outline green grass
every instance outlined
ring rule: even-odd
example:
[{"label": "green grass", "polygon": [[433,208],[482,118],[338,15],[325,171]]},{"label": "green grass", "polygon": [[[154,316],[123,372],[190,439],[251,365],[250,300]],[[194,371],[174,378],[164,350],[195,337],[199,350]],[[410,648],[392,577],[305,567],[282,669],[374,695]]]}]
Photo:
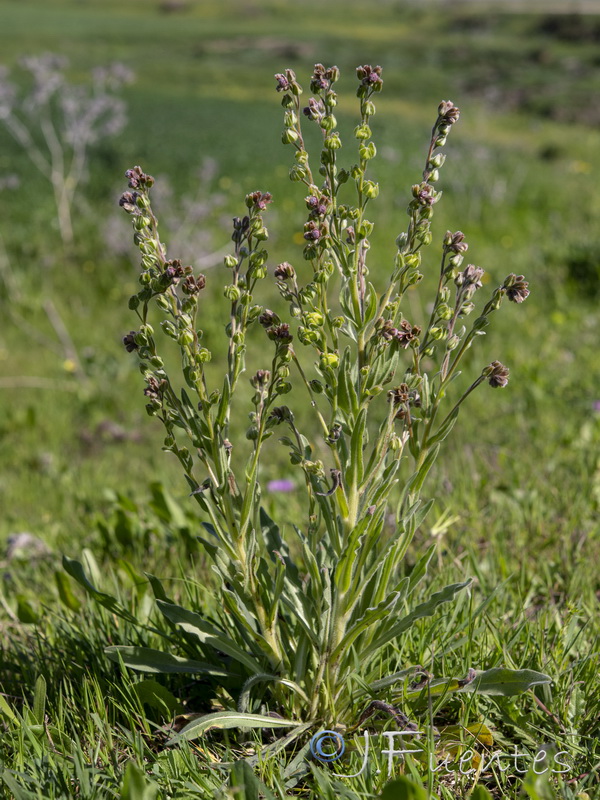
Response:
[{"label": "green grass", "polygon": [[[437,466],[429,494],[439,497],[430,523],[419,533],[406,567],[433,540],[439,548],[426,591],[473,575],[474,589],[451,611],[415,628],[381,666],[382,676],[413,663],[437,673],[463,676],[469,667],[516,666],[547,671],[555,682],[515,701],[501,698],[446,704],[433,718],[434,726],[483,722],[491,728],[497,749],[567,743],[575,762],[565,780],[530,797],[599,797],[598,509],[600,494],[598,387],[597,240],[600,197],[594,172],[600,145],[595,97],[600,86],[595,17],[579,20],[579,40],[547,13],[492,12],[473,3],[458,9],[387,2],[284,3],[190,3],[187,11],[161,15],[157,2],[0,1],[2,62],[12,67],[21,55],[59,50],[70,57],[73,79],[83,79],[89,68],[117,58],[136,70],[137,82],[126,90],[131,122],[120,138],[102,143],[90,161],[91,180],[77,215],[75,257],[63,260],[49,187],[0,127],[0,176],[15,172],[21,187],[0,193],[0,233],[7,255],[0,279],[0,543],[15,531],[28,530],[45,540],[51,552],[44,560],[3,563],[0,662],[0,762],[24,790],[7,783],[6,797],[138,798],[124,785],[129,760],[142,768],[164,797],[226,797],[230,763],[248,754],[256,743],[212,734],[207,744],[164,749],[165,731],[177,709],[189,714],[210,709],[207,688],[187,676],[159,679],[173,700],[140,701],[140,677],[106,660],[105,644],[159,645],[156,633],[126,624],[64,582],[60,553],[78,558],[85,547],[95,555],[100,589],[118,593],[123,606],[159,627],[144,572],[166,578],[173,596],[211,608],[210,590],[193,599],[208,573],[196,536],[199,523],[175,465],[160,450],[162,434],[144,412],[141,380],[119,342],[134,322],[126,304],[137,283],[135,269],[103,247],[101,228],[124,185],[123,171],[136,162],[154,175],[168,174],[176,193],[193,192],[195,171],[205,155],[217,159],[225,205],[209,221],[215,249],[230,238],[222,220],[241,212],[244,194],[256,188],[272,191],[270,258],[301,264],[302,190],[286,179],[291,153],[280,144],[281,114],[272,74],[290,65],[304,84],[314,62],[339,63],[343,75],[339,113],[342,134],[354,126],[353,69],[358,63],[382,63],[386,82],[372,126],[380,155],[374,168],[382,193],[373,206],[372,271],[376,278],[387,273],[411,189],[420,176],[423,149],[438,101],[450,97],[462,108],[461,120],[450,138],[441,186],[445,196],[434,225],[438,239],[447,228],[466,231],[470,258],[498,281],[509,272],[525,272],[533,292],[523,309],[508,308],[480,349],[482,364],[498,357],[512,368],[509,388],[472,398]],[[344,781],[333,773],[356,771],[360,756],[351,753],[337,769],[302,776],[286,790],[291,753],[282,753],[257,770],[276,797],[376,797],[386,779],[385,770]],[[81,381],[69,371],[63,346],[43,309],[52,299],[83,361],[86,378]],[[216,302],[224,275],[217,267],[208,273],[210,289],[202,325],[213,341],[220,336]],[[430,789],[442,797],[464,796],[471,784],[430,776]],[[519,797],[523,777],[497,773],[496,797]],[[293,522],[298,499],[271,497],[271,512]],[[289,473],[285,449],[274,449],[264,477]],[[583,244],[585,277],[569,275],[569,258]],[[405,703],[405,709],[427,725],[432,710]],[[153,481],[165,485],[178,511],[166,508]],[[415,319],[427,316],[415,291],[409,300]],[[27,388],[23,376],[52,382],[53,388]],[[126,438],[101,433],[106,421],[121,426]],[[422,773],[416,761],[407,764],[407,773]]]}]

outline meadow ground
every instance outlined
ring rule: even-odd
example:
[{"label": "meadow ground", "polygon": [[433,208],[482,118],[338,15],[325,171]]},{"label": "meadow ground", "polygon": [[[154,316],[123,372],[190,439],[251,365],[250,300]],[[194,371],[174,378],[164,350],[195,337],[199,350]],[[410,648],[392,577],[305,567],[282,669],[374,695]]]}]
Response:
[{"label": "meadow ground", "polygon": [[[569,751],[569,771],[551,782],[511,769],[483,777],[496,797],[600,797],[599,614],[600,394],[598,376],[600,269],[600,198],[596,177],[600,138],[600,17],[557,6],[524,11],[519,4],[480,5],[338,2],[143,2],[139,0],[0,0],[0,60],[18,76],[18,58],[50,51],[68,56],[72,81],[85,81],[90,68],[119,60],[135,71],[135,82],[124,89],[129,124],[117,138],[103,140],[90,153],[89,179],[75,202],[75,247],[63,252],[50,187],[0,123],[0,546],[6,551],[8,536],[27,531],[45,542],[47,553],[35,554],[27,547],[2,561],[0,628],[0,760],[7,798],[228,797],[229,764],[249,752],[237,740],[215,736],[209,745],[163,748],[164,728],[176,714],[206,709],[202,686],[175,674],[155,685],[107,660],[106,644],[157,645],[148,572],[169,580],[172,595],[211,608],[207,561],[196,538],[200,520],[176,467],[161,449],[162,433],[145,414],[140,377],[120,342],[133,323],[126,304],[137,283],[128,221],[116,206],[126,168],[138,163],[172,191],[162,199],[172,237],[193,200],[201,202],[202,238],[182,228],[209,280],[201,324],[208,338],[221,335],[219,253],[228,242],[231,217],[243,213],[243,197],[254,188],[272,192],[270,262],[301,262],[304,197],[287,176],[291,154],[281,145],[281,110],[272,75],[290,66],[305,84],[316,61],[341,67],[339,118],[342,135],[354,127],[353,72],[358,63],[382,64],[385,85],[372,126],[380,156],[372,169],[382,189],[373,211],[371,267],[374,279],[388,273],[439,100],[451,98],[463,112],[448,145],[434,232],[463,229],[470,244],[469,259],[485,268],[492,286],[510,272],[527,275],[532,294],[523,308],[506,310],[473,358],[508,363],[512,376],[507,389],[475,396],[446,444],[429,488],[435,509],[415,539],[406,569],[431,542],[438,543],[427,589],[473,576],[473,590],[449,612],[417,625],[382,665],[382,676],[396,664],[423,664],[433,673],[464,675],[469,667],[529,667],[550,674],[554,682],[517,699],[490,698],[429,709],[437,725],[485,723],[493,739],[479,745],[534,753],[544,743]],[[282,756],[261,764],[260,775],[276,797],[380,797],[386,770],[344,782],[323,768],[295,778]],[[78,590],[60,566],[62,553],[83,559],[98,588],[113,594],[146,628],[121,620]],[[474,777],[427,775],[424,785],[439,797],[467,796]],[[271,514],[293,523],[299,500],[274,493],[265,499]],[[286,452],[274,449],[263,479],[292,478]],[[428,314],[415,290],[409,298],[415,319]],[[416,759],[405,768],[413,776],[424,774]],[[434,284],[434,263],[424,283]]]}]

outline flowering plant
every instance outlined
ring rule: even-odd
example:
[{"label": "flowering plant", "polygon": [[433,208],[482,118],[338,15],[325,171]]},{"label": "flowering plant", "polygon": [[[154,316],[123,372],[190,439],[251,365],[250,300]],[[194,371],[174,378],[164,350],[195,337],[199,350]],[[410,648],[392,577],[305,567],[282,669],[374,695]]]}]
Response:
[{"label": "flowering plant", "polygon": [[[401,571],[407,549],[434,502],[421,499],[422,488],[465,399],[484,381],[494,388],[506,387],[509,371],[497,360],[484,367],[460,396],[448,400],[465,355],[505,299],[521,304],[530,293],[524,277],[510,274],[475,314],[484,270],[464,261],[468,246],[460,230],[442,237],[438,281],[428,321],[406,318],[402,299],[422,279],[423,250],[433,242],[432,218],[442,193],[436,189],[445,157],[441,150],[460,113],[452,101],[441,102],[431,133],[421,180],[412,187],[407,227],[396,239],[397,250],[390,274],[382,287],[371,281],[367,265],[373,223],[365,216],[380,187],[368,177],[369,162],[377,155],[370,124],[382,82],[381,67],[362,66],[357,69],[360,118],[354,132],[358,149],[355,163],[345,168],[338,163],[341,141],[335,116],[339,70],[316,64],[310,83],[311,98],[303,108],[301,87],[291,69],[275,77],[284,109],[283,141],[295,151],[290,178],[304,187],[306,211],[302,267],[284,261],[270,270],[264,216],[273,199],[267,191],[247,194],[245,215],[233,219],[232,252],[225,257],[227,316],[223,341],[206,342],[195,322],[208,279],[167,255],[151,205],[152,178],[137,167],[127,171],[129,187],[119,201],[132,220],[141,259],[140,289],[129,301],[138,323],[124,338],[125,348],[138,358],[145,382],[146,410],[165,426],[164,449],[177,457],[204,518],[204,546],[218,575],[219,614],[210,618],[200,608],[186,609],[170,601],[158,579],[152,578],[158,607],[179,637],[184,656],[133,647],[108,648],[111,657],[139,670],[197,673],[214,682],[231,707],[195,719],[174,738],[194,738],[211,727],[294,727],[287,742],[316,724],[358,724],[378,707],[401,713],[377,698],[411,672],[403,670],[381,680],[381,657],[418,619],[430,616],[468,586],[469,581],[451,584],[412,607],[410,597],[425,575],[435,547],[422,554],[408,576]],[[304,517],[288,538],[261,505],[261,462],[275,432],[304,481]],[[441,683],[448,692],[486,691],[512,695],[549,679],[538,672],[496,669],[455,680],[429,678],[407,695],[416,697]],[[253,392],[247,439],[252,443],[249,458],[239,460],[239,432],[232,425],[248,348],[254,343],[257,330],[259,350],[271,352],[250,380]],[[272,275],[284,303],[276,312],[256,303],[259,284]],[[322,133],[322,147],[315,172],[303,138],[302,118]],[[181,356],[183,387],[165,360],[158,333],[175,341]],[[305,404],[308,399],[317,430],[304,430],[297,421],[293,403]],[[215,349],[224,366],[220,384],[212,387],[206,366]],[[162,317],[158,332],[150,321],[155,308]]]}]

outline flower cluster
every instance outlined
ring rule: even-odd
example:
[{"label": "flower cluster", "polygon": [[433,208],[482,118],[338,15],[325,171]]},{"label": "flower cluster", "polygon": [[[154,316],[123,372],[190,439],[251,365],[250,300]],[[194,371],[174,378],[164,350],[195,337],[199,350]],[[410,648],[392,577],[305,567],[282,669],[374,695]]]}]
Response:
[{"label": "flower cluster", "polygon": [[421,328],[416,325],[412,325],[408,320],[403,319],[396,328],[390,320],[382,321],[379,331],[379,335],[386,341],[394,341],[398,343],[400,347],[405,349],[410,346],[417,347],[419,343],[418,337],[421,333]]},{"label": "flower cluster", "polygon": [[383,88],[383,81],[381,77],[382,68],[379,66],[364,65],[357,68],[356,71],[360,84],[357,93],[357,97],[363,97],[369,89],[378,92]]},{"label": "flower cluster", "polygon": [[511,274],[505,280],[503,287],[506,291],[506,295],[509,300],[516,303],[521,303],[529,296],[530,292],[528,286],[528,282],[525,280],[523,274],[518,276]]},{"label": "flower cluster", "polygon": [[489,366],[484,369],[483,374],[488,380],[489,385],[493,388],[503,388],[507,385],[509,376],[509,369],[500,362],[498,361],[494,361]]}]

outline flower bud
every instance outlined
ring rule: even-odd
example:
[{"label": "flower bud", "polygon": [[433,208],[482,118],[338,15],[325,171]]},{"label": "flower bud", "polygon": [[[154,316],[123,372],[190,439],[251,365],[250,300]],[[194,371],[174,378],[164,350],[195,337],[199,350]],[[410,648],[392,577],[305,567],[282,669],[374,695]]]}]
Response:
[{"label": "flower bud", "polygon": [[336,150],[342,147],[341,139],[340,138],[339,133],[335,132],[329,135],[324,141],[324,146],[326,149],[331,151]]},{"label": "flower bud", "polygon": [[428,163],[428,169],[438,169],[444,164],[446,157],[443,153],[438,153],[431,158]]},{"label": "flower bud", "polygon": [[165,320],[160,323],[162,329],[165,334],[174,339],[177,339],[178,335],[177,329],[175,327],[172,322],[168,320]]},{"label": "flower bud", "polygon": [[372,232],[374,228],[374,223],[367,220],[364,220],[358,228],[357,233],[358,238],[362,240],[368,237]]},{"label": "flower bud", "polygon": [[235,255],[229,254],[224,257],[224,263],[225,267],[230,268],[234,268],[238,265],[238,261]]},{"label": "flower bud", "polygon": [[438,307],[436,312],[439,319],[444,320],[449,320],[453,317],[453,312],[451,308],[445,303],[441,303]]},{"label": "flower bud", "polygon": [[290,144],[295,142],[298,138],[298,133],[295,129],[291,128],[285,128],[282,135],[282,140],[283,144]]},{"label": "flower bud", "polygon": [[401,439],[398,435],[394,434],[390,440],[390,449],[394,452],[400,451],[403,447],[403,443]]},{"label": "flower bud", "polygon": [[366,197],[370,199],[376,198],[379,194],[379,184],[369,180],[364,183],[363,187],[363,191]]},{"label": "flower bud", "polygon": [[372,134],[371,129],[368,124],[364,123],[364,124],[357,126],[354,131],[355,138],[359,140],[366,140],[370,138]]},{"label": "flower bud", "polygon": [[375,104],[371,101],[368,101],[362,104],[362,111],[365,117],[373,116],[376,112]]},{"label": "flower bud", "polygon": [[307,172],[304,166],[298,164],[291,167],[289,171],[289,177],[291,181],[295,182],[299,182],[303,180],[307,177]]},{"label": "flower bud", "polygon": [[452,267],[460,267],[465,257],[461,254],[456,254],[451,256],[448,260],[449,265]]},{"label": "flower bud", "polygon": [[234,285],[229,285],[224,288],[224,296],[228,299],[233,302],[240,300],[241,293],[238,287]]},{"label": "flower bud", "polygon": [[320,365],[321,369],[336,369],[339,365],[339,356],[335,353],[322,353],[320,357]]},{"label": "flower bud", "polygon": [[184,330],[179,333],[178,338],[178,343],[182,346],[188,346],[194,343],[194,336],[192,331],[188,330]]},{"label": "flower bud", "polygon": [[139,232],[145,228],[150,226],[151,222],[150,218],[145,215],[141,214],[134,217],[134,226]]},{"label": "flower bud", "polygon": [[360,146],[359,151],[359,155],[362,161],[366,161],[371,159],[375,157],[377,152],[375,144],[371,142],[367,145],[364,144]]},{"label": "flower bud", "polygon": [[320,124],[323,130],[329,132],[335,129],[337,122],[336,117],[330,114],[323,117]]},{"label": "flower bud", "polygon": [[323,326],[324,320],[323,315],[319,312],[309,312],[304,317],[304,321],[307,326],[311,328],[319,328]]}]

